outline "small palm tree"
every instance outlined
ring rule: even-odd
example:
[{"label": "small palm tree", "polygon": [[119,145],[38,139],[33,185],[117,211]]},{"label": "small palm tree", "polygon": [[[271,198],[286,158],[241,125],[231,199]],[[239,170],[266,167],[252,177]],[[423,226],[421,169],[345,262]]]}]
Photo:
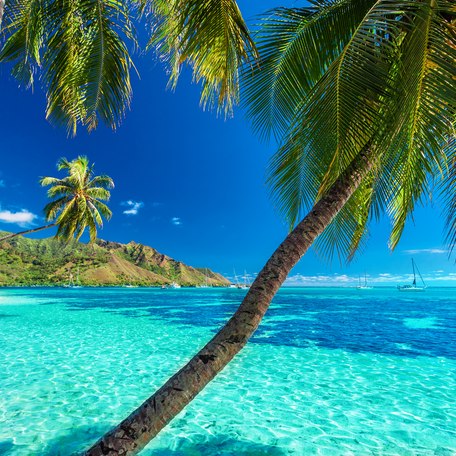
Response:
[{"label": "small palm tree", "polygon": [[80,156],[70,162],[65,158],[61,158],[57,165],[57,170],[64,170],[68,171],[68,176],[61,179],[53,177],[43,177],[40,181],[41,186],[50,186],[47,194],[49,198],[56,198],[45,206],[44,211],[46,220],[52,223],[41,227],[7,235],[0,239],[2,241],[21,235],[35,232],[57,226],[56,237],[67,242],[74,237],[78,241],[87,227],[89,230],[90,242],[95,242],[97,235],[97,226],[103,226],[103,217],[108,220],[112,217],[112,211],[102,202],[110,199],[110,191],[114,186],[113,180],[108,176],[104,175],[98,176],[93,175],[94,164],[90,165],[87,157]]}]

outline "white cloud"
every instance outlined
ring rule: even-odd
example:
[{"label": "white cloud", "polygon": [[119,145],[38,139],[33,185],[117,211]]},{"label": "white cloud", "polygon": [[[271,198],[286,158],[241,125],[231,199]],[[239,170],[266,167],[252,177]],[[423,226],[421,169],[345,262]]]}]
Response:
[{"label": "white cloud", "polygon": [[432,249],[420,249],[404,250],[403,253],[415,255],[416,254],[420,254],[424,253],[431,254],[447,254],[448,252],[448,250],[440,249],[436,249],[430,248]]},{"label": "white cloud", "polygon": [[0,222],[17,224],[21,226],[24,226],[33,222],[37,217],[36,215],[25,209],[21,209],[23,210],[17,212],[13,212],[6,210],[0,211]]},{"label": "white cloud", "polygon": [[[306,276],[299,274],[298,274],[288,277],[285,283],[286,285],[301,286],[329,286],[350,285],[350,282],[354,282],[354,278],[348,276],[344,274],[324,275],[316,275]],[[358,280],[356,277],[356,284]]]},{"label": "white cloud", "polygon": [[178,217],[173,217],[171,220],[171,222],[172,224],[177,226],[182,225],[182,222],[180,218]]},{"label": "white cloud", "polygon": [[139,211],[144,205],[144,203],[131,200],[129,200],[121,203],[122,206],[125,206],[129,208],[125,210],[124,209],[123,214],[128,215],[137,215]]}]

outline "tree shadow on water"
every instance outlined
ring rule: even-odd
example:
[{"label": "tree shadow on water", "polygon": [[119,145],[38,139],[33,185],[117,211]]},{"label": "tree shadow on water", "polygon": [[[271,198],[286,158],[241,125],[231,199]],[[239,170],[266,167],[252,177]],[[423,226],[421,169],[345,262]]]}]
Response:
[{"label": "tree shadow on water", "polygon": [[40,453],[40,456],[79,456],[93,444],[113,426],[109,424],[97,424],[90,426],[82,426],[74,429],[64,434],[59,435],[58,437],[47,443]]},{"label": "tree shadow on water", "polygon": [[200,442],[195,442],[184,438],[180,440],[173,450],[166,448],[162,448],[145,451],[145,456],[285,456],[287,453],[282,449],[276,446],[252,442],[253,441],[239,440],[231,437],[223,436],[215,436]]},{"label": "tree shadow on water", "polygon": [[0,441],[0,455],[2,456],[13,455],[13,452],[15,445],[12,440],[8,440],[4,441]]},{"label": "tree shadow on water", "polygon": [[[165,447],[154,449],[146,449],[141,452],[145,456],[285,456],[287,453],[282,449],[276,446],[268,445],[245,440],[239,440],[230,436],[225,436],[224,435],[207,437],[201,436],[201,441],[196,441],[183,438],[173,445],[174,448]],[[98,425],[94,426],[85,426],[75,429],[68,433],[62,435],[47,444],[40,453],[40,456],[79,456],[107,431],[113,426],[110,425]],[[2,442],[0,442],[0,455],[14,455],[14,444],[11,442],[10,446],[6,446],[2,449]],[[4,448],[7,452],[1,452]],[[3,442],[8,445],[10,442]]]}]

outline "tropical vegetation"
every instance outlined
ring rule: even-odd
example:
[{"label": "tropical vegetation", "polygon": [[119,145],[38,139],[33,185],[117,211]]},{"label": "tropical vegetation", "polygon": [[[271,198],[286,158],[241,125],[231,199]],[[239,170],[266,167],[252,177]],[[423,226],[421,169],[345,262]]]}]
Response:
[{"label": "tropical vegetation", "polygon": [[272,299],[289,272],[314,242],[324,255],[352,258],[366,237],[369,220],[387,212],[393,224],[389,245],[394,249],[415,206],[426,199],[434,188],[446,195],[449,239],[454,241],[456,221],[454,126],[456,111],[456,8],[451,0],[317,0],[302,8],[279,8],[264,17],[254,46],[235,2],[218,0],[176,0],[166,3],[160,0],[140,4],[78,1],[51,13],[57,2],[44,1],[46,15],[35,14],[36,0],[22,0],[28,8],[17,8],[12,0],[5,7],[6,40],[0,59],[16,61],[13,72],[29,85],[36,70],[41,69],[48,99],[48,116],[65,124],[73,132],[79,123],[94,128],[99,117],[114,126],[124,114],[131,96],[129,73],[132,63],[122,36],[134,41],[130,18],[133,10],[149,19],[153,36],[149,42],[170,65],[173,84],[184,60],[193,66],[195,78],[203,81],[203,104],[217,103],[229,112],[237,98],[240,62],[259,53],[258,64],[246,65],[244,73],[244,99],[255,129],[263,136],[275,136],[281,145],[271,162],[269,179],[275,204],[290,223],[290,233],[261,270],[238,310],[212,340],[138,409],[87,451],[86,455],[136,454],[212,380],[245,344],[259,324]]},{"label": "tropical vegetation", "polygon": [[114,187],[114,181],[107,175],[94,176],[94,164],[90,165],[87,157],[80,156],[71,161],[61,157],[57,165],[58,170],[65,170],[69,175],[63,178],[46,177],[40,178],[40,185],[50,187],[47,192],[47,196],[54,199],[45,206],[44,211],[46,219],[50,224],[16,233],[11,233],[0,237],[0,241],[5,241],[14,237],[39,231],[53,227],[57,227],[56,238],[65,241],[72,239],[79,240],[88,227],[90,242],[94,242],[97,237],[97,227],[103,225],[103,217],[109,220],[113,214],[108,206],[102,202],[110,199],[110,189]]},{"label": "tropical vegetation", "polygon": [[201,269],[195,268],[173,259],[148,246],[132,241],[126,244],[98,239],[94,244],[86,244],[73,240],[66,242],[54,238],[40,239],[30,239],[22,237],[16,237],[3,244],[0,253],[0,286],[58,286],[67,285],[72,275],[80,286],[157,286],[168,285],[175,282],[184,286],[199,286],[207,283],[212,286],[225,286],[230,283],[220,275],[207,268]]}]

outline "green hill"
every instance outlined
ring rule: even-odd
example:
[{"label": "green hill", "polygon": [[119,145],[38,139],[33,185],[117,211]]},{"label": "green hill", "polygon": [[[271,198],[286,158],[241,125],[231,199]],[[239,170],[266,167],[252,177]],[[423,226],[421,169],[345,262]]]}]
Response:
[{"label": "green hill", "polygon": [[122,285],[159,286],[175,282],[184,286],[195,286],[207,283],[213,286],[224,286],[230,283],[224,277],[205,268],[194,268],[160,253],[152,248],[132,241],[127,244],[99,240],[92,245],[75,242],[65,244],[52,238],[40,240],[28,239],[20,236],[3,242],[0,246],[0,286],[55,285],[63,285],[69,282],[71,275],[76,279],[79,274],[79,284],[90,286],[113,286]]}]

